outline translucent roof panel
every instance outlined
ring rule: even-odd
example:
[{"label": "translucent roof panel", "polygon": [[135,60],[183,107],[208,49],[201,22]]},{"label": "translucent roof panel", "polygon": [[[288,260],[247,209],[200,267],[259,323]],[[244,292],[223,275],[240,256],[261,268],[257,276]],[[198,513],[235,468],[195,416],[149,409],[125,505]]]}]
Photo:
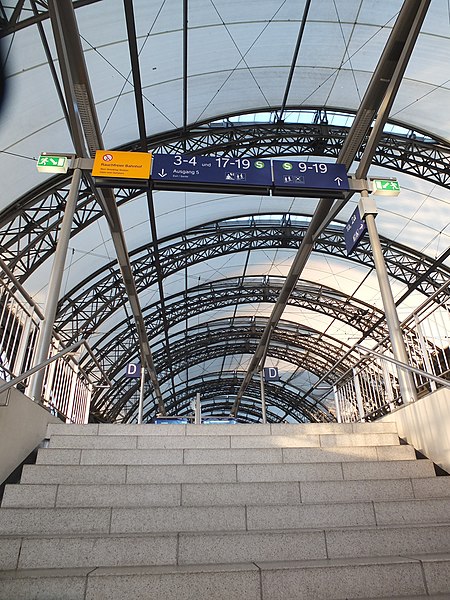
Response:
[{"label": "translucent roof panel", "polygon": [[[59,42],[45,4],[24,1],[5,8],[2,34],[8,92],[0,118],[0,211],[1,257],[41,309],[45,309],[55,245],[71,177],[38,174],[35,162],[41,152],[71,154],[88,140],[91,146],[97,119],[102,148],[165,152],[335,162],[353,123],[404,2],[400,0],[322,0],[311,4],[306,14],[306,1],[288,0],[188,0],[186,16],[182,4],[157,0],[133,0],[135,39],[128,39],[126,5],[120,0],[76,2],[74,38],[80,43]],[[252,195],[221,189],[124,189],[118,184],[107,194],[114,194],[139,301],[163,378],[162,393],[168,395],[188,378],[199,381],[210,373],[245,372],[253,355],[242,343],[257,344],[244,325],[245,318],[264,327],[320,201],[320,191],[302,198],[252,190]],[[389,279],[400,317],[404,318],[449,275],[450,259],[450,118],[446,111],[450,103],[450,11],[447,0],[432,0],[367,174],[371,177],[397,178],[402,190],[398,198],[377,197],[377,226],[389,270]],[[382,319],[383,304],[367,237],[360,252],[348,257],[343,247],[343,229],[359,202],[359,193],[352,195],[319,236],[295,289],[311,302],[289,301],[282,315],[290,327],[310,328],[317,343],[316,368],[305,356],[294,363],[269,352],[269,363],[280,368],[296,390],[313,385],[323,367],[317,350],[327,339],[342,352],[363,337],[371,344],[377,336],[367,315]],[[116,381],[122,386],[124,360],[139,348],[125,349],[137,337],[116,257],[116,240],[101,209],[101,195],[85,168],[60,292],[57,323],[68,339],[87,334],[92,345],[109,360]],[[172,355],[179,361],[182,352],[193,358],[185,371],[167,380]],[[221,337],[210,342],[212,355],[205,358],[202,334],[217,327]],[[348,170],[350,176],[356,173],[366,139],[355,149],[356,159]],[[67,321],[71,311],[77,311],[79,332]],[[79,97],[88,98],[92,90],[91,114]],[[362,322],[347,317],[349,307],[361,316]],[[81,141],[74,123],[80,114]],[[228,338],[239,324],[239,336]],[[329,350],[328,363],[334,361],[334,350]],[[138,61],[132,55],[136,42]]]}]

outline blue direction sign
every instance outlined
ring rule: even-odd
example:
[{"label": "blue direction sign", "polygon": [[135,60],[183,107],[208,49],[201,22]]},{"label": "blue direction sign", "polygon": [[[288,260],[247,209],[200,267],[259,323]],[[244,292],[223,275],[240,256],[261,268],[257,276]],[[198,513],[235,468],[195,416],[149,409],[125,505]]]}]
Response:
[{"label": "blue direction sign", "polygon": [[127,366],[126,372],[126,376],[132,378],[140,378],[141,374],[141,367],[140,363],[128,363]]},{"label": "blue direction sign", "polygon": [[300,188],[311,189],[338,190],[342,191],[349,190],[348,178],[345,165],[336,163],[326,163],[294,161],[273,161],[273,175],[275,188]]},{"label": "blue direction sign", "polygon": [[267,187],[272,186],[271,161],[258,159],[179,155],[171,154],[155,154],[153,159],[151,179],[157,181],[164,181],[185,183],[226,184],[241,186],[249,185]]},{"label": "blue direction sign", "polygon": [[278,368],[276,367],[264,367],[264,379],[266,382],[273,381],[279,381],[280,377],[279,376]]},{"label": "blue direction sign", "polygon": [[345,227],[344,234],[347,256],[351,254],[355,249],[359,243],[360,240],[364,234],[367,230],[367,226],[365,221],[361,218],[360,214],[359,207],[357,206]]}]

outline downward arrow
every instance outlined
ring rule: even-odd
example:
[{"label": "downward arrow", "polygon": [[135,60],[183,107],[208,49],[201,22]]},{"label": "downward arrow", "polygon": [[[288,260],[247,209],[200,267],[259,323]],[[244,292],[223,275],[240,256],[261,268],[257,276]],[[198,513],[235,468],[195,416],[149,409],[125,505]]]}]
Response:
[{"label": "downward arrow", "polygon": [[163,167],[161,170],[162,171],[158,173],[159,176],[163,178],[167,176],[167,174],[164,169]]}]

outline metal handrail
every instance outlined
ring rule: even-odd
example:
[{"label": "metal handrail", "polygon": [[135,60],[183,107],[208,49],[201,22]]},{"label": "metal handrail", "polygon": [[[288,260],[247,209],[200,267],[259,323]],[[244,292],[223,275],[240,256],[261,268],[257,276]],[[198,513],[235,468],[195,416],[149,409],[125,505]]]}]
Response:
[{"label": "metal handrail", "polygon": [[[10,270],[4,261],[0,257],[0,267],[5,273],[13,285],[20,293],[26,301],[33,309],[34,312],[38,317],[42,322],[44,320],[44,316],[39,306],[28,293],[22,285]],[[0,283],[2,283],[7,290],[11,292],[8,287],[6,283],[0,279]],[[26,306],[19,302],[16,297],[16,299],[26,311]]]},{"label": "metal handrail", "polygon": [[16,377],[10,381],[0,387],[0,394],[6,391],[10,388],[13,387],[30,376],[44,368],[56,360],[69,353],[75,350],[83,344],[88,342],[84,339],[83,339],[64,349],[22,374]]},{"label": "metal handrail", "polygon": [[430,373],[404,363],[393,358],[379,353],[370,349],[364,347],[356,343],[355,347],[372,355],[380,359],[385,360],[394,364],[399,367],[408,371],[428,378],[438,383],[443,386],[450,388],[450,381],[434,375]]},{"label": "metal handrail", "polygon": [[[44,316],[38,305],[28,293],[20,282],[11,271],[3,260],[0,257],[0,267],[4,272],[12,284],[20,293],[32,311],[28,309],[27,305],[20,301],[8,286],[6,282],[0,279],[0,283],[4,286],[5,290],[9,292],[15,300],[25,311],[30,318],[35,313],[40,321],[44,321]],[[85,347],[88,353],[99,370],[108,387],[112,387],[112,383],[105,371],[97,359],[87,340],[82,340],[82,343]],[[55,340],[62,342],[63,338],[59,333],[54,331],[53,336]],[[80,367],[81,370],[88,381],[91,381],[89,375]],[[81,362],[73,358],[73,362],[78,365]],[[90,382],[95,385],[94,381]]]},{"label": "metal handrail", "polygon": [[[450,281],[447,281],[410,314],[402,321],[400,325],[403,331],[408,331],[408,326],[411,321],[425,309],[433,310],[442,306],[442,302],[437,303],[433,301],[443,292],[450,287]],[[339,365],[354,352],[355,349],[366,351],[376,355],[374,351],[364,347],[356,343],[346,351],[346,353],[329,368],[311,388],[309,392],[317,388],[320,384],[324,382],[327,378],[335,369]],[[447,386],[447,381],[441,378],[436,379],[431,373],[420,370],[400,362],[397,365],[414,373],[438,382],[442,385]],[[348,369],[336,380],[331,384],[327,384],[330,390],[348,377],[354,368],[362,364],[369,357],[365,356],[361,356],[353,366]],[[389,336],[387,335],[379,340],[374,348],[382,348],[389,340]],[[394,360],[385,355],[378,354],[379,358],[395,363]],[[326,392],[318,397],[317,401],[320,402],[328,396],[329,392]]]},{"label": "metal handrail", "polygon": [[436,303],[433,301],[444,291],[450,287],[450,280],[446,282],[439,288],[430,296],[419,305],[408,317],[403,320],[401,324],[402,328],[406,326],[409,322],[413,320],[415,316],[420,314],[424,309],[432,308],[433,310],[437,307],[439,307],[445,302],[443,301]]}]

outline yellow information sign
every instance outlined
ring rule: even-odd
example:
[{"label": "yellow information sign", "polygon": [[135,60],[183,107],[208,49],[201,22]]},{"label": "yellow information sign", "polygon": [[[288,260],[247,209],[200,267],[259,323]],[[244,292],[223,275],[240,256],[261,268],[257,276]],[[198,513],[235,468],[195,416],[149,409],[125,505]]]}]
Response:
[{"label": "yellow information sign", "polygon": [[92,174],[95,177],[133,179],[149,179],[151,170],[152,154],[143,152],[134,152],[114,151],[100,150],[96,152]]}]

